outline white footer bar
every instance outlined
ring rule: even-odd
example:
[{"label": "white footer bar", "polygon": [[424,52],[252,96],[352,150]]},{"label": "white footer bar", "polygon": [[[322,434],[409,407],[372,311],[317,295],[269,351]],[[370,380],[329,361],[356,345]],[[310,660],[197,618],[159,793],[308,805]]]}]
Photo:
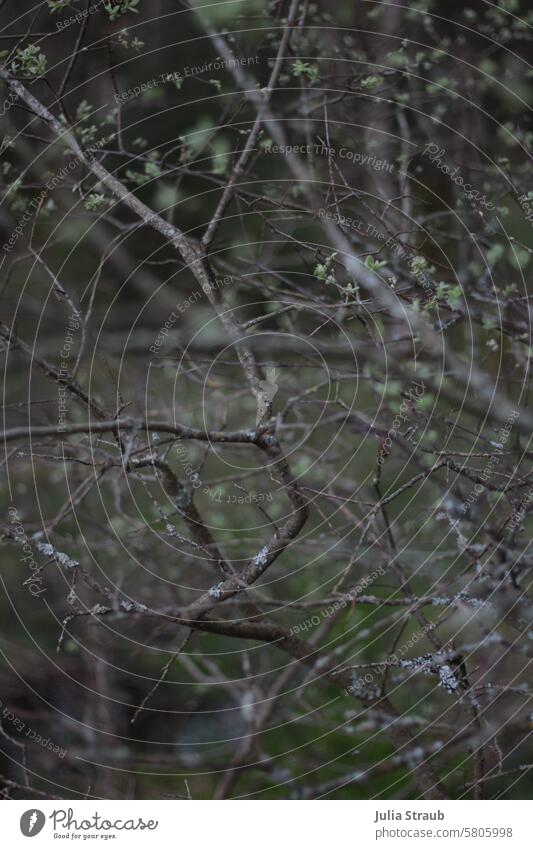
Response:
[{"label": "white footer bar", "polygon": [[321,801],[202,801],[198,800],[138,801],[31,801],[9,800],[1,805],[2,843],[7,848],[32,845],[35,849],[66,844],[127,847],[189,846],[204,849],[214,845],[218,849],[325,849],[366,849],[370,846],[393,847],[471,847],[517,847],[527,849],[533,848],[533,829],[529,820],[532,804],[528,801],[459,801],[431,802]]}]

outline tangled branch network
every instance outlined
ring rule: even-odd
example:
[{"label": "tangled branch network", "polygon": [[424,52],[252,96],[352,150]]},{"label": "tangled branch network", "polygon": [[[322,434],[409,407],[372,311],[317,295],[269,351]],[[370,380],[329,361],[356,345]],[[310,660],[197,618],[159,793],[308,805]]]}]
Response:
[{"label": "tangled branch network", "polygon": [[0,226],[2,392],[0,786],[5,798],[398,799],[525,798],[532,790],[532,602],[531,295],[533,182],[530,65],[533,13],[523,0],[465,5],[452,1],[330,4],[324,0],[224,0],[209,4],[157,0],[5,1],[0,3],[2,162]]}]

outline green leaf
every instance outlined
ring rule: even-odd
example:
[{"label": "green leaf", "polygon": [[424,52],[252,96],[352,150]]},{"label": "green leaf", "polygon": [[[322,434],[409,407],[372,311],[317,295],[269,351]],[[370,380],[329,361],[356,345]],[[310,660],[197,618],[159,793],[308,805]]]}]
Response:
[{"label": "green leaf", "polygon": [[376,272],[380,270],[383,267],[387,265],[387,262],[382,260],[375,260],[372,256],[368,255],[365,260],[364,266]]}]

